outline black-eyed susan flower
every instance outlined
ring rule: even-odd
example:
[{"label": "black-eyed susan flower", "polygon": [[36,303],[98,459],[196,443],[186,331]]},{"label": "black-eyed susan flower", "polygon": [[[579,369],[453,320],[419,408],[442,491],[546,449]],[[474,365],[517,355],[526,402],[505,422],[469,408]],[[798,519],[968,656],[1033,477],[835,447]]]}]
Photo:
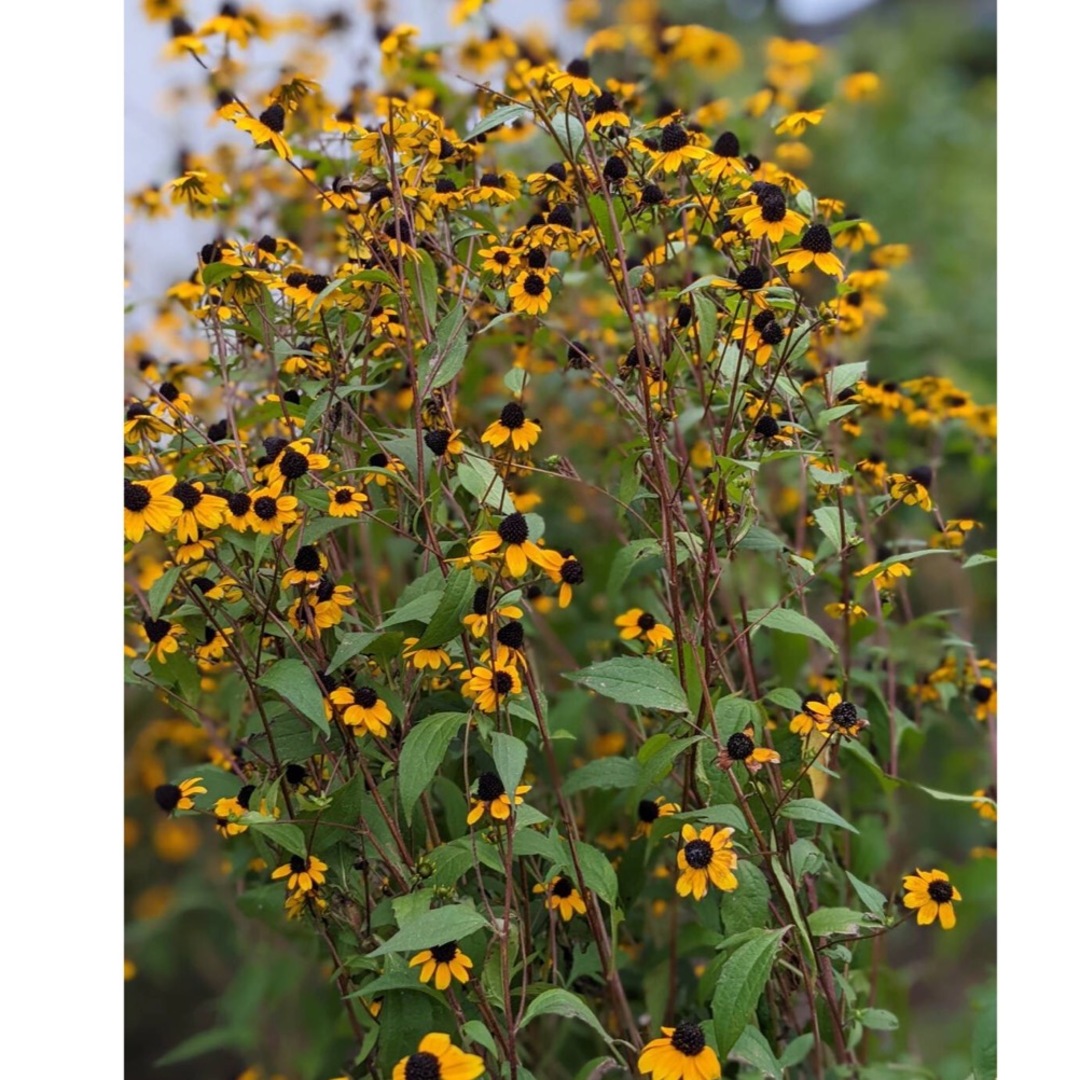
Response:
[{"label": "black-eyed susan flower", "polygon": [[357,736],[362,737],[367,731],[380,738],[385,736],[392,721],[392,715],[387,705],[373,688],[365,686],[357,688],[339,687],[330,692],[329,697],[334,704],[343,708],[342,720],[347,725],[356,729]]},{"label": "black-eyed susan flower", "polygon": [[455,940],[419,952],[409,961],[409,967],[421,966],[420,980],[423,984],[434,980],[436,989],[444,992],[450,985],[453,978],[464,984],[469,980],[469,971],[473,966],[471,959],[463,953]]},{"label": "black-eyed susan flower", "polygon": [[508,695],[521,693],[522,687],[521,677],[514,664],[500,663],[498,659],[491,667],[478,665],[464,672],[462,678],[467,680],[464,687],[464,693],[469,697],[475,699],[478,707],[485,713],[494,713],[500,704]]},{"label": "black-eyed susan flower", "polygon": [[147,659],[162,663],[166,662],[169,654],[177,652],[179,646],[179,637],[185,633],[182,624],[171,622],[167,619],[146,617],[143,620],[141,626],[149,644]]},{"label": "black-eyed susan flower", "polygon": [[564,71],[558,73],[551,78],[552,89],[561,94],[568,94],[572,91],[580,97],[586,97],[591,94],[600,94],[599,86],[592,80],[589,60],[578,58],[571,61]]},{"label": "black-eyed susan flower", "polygon": [[585,579],[584,567],[570,549],[565,549],[560,552],[544,549],[545,562],[542,567],[553,582],[559,585],[558,604],[561,609],[567,607],[571,601],[573,587],[583,584]]},{"label": "black-eyed susan flower", "polygon": [[511,307],[515,311],[534,316],[543,315],[548,309],[553,298],[549,285],[549,274],[530,270],[523,270],[508,290],[508,295],[511,301]]},{"label": "black-eyed susan flower", "polygon": [[148,528],[159,533],[169,532],[184,509],[183,504],[169,493],[177,483],[173,475],[163,475],[147,481],[124,480],[124,533],[127,540],[136,543],[140,541]]},{"label": "black-eyed susan flower", "polygon": [[676,890],[679,896],[693,895],[695,900],[700,900],[705,896],[710,883],[722,891],[732,891],[738,887],[738,881],[733,872],[737,866],[737,856],[730,838],[734,831],[730,826],[718,830],[714,825],[707,825],[699,833],[691,824],[684,824],[681,834],[684,842],[678,853],[677,864],[681,872],[676,884]]},{"label": "black-eyed susan flower", "polygon": [[268,535],[280,535],[288,525],[295,523],[299,516],[298,506],[299,502],[295,496],[281,494],[285,478],[281,478],[272,485],[254,490],[250,496],[250,509],[246,518],[249,527],[256,532]]},{"label": "black-eyed susan flower", "polygon": [[125,439],[140,438],[153,442],[159,435],[172,433],[173,429],[171,425],[151,411],[147,406],[139,402],[133,402],[128,407],[125,414],[124,433]]},{"label": "black-eyed susan flower", "polygon": [[653,1076],[654,1080],[718,1080],[722,1073],[720,1062],[714,1050],[707,1044],[703,1028],[694,1022],[684,1022],[675,1027],[661,1027],[662,1037],[650,1041],[643,1049],[638,1059],[638,1069],[644,1074]]},{"label": "black-eyed susan flower", "polygon": [[[231,838],[242,834],[248,830],[248,826],[237,820],[247,812],[247,802],[241,803],[239,793],[236,797],[220,797],[214,804],[215,829],[222,837]],[[254,791],[254,787],[250,785],[241,790],[250,798],[250,794]]]},{"label": "black-eyed susan flower", "polygon": [[430,648],[416,648],[420,639],[416,637],[409,637],[404,639],[404,647],[403,658],[410,661],[412,665],[417,671],[422,671],[429,667],[433,672],[444,666],[449,667],[451,660],[449,654],[442,647]]},{"label": "black-eyed susan flower", "polygon": [[679,804],[668,801],[664,796],[660,796],[655,799],[644,799],[639,802],[637,808],[637,823],[634,835],[635,838],[651,835],[651,829],[654,822],[663,816],[667,816],[680,812]]},{"label": "black-eyed susan flower", "polygon": [[718,756],[717,763],[720,768],[730,769],[739,761],[751,772],[756,772],[766,764],[780,764],[780,756],[777,752],[766,747],[755,746],[753,726],[749,724],[743,731],[732,734],[722,748]]},{"label": "black-eyed susan flower", "polygon": [[207,794],[207,789],[201,785],[202,777],[192,777],[182,781],[179,785],[163,784],[155,788],[154,793],[155,802],[164,812],[171,813],[176,810],[190,810],[194,808],[194,795]]},{"label": "black-eyed susan flower", "polygon": [[738,137],[732,131],[726,131],[719,136],[714,143],[711,154],[707,155],[700,168],[701,174],[712,183],[721,180],[727,180],[734,176],[745,175],[748,170],[744,159],[741,155],[741,149]]},{"label": "black-eyed susan flower", "polygon": [[201,645],[197,646],[195,651],[197,658],[205,663],[215,663],[222,661],[229,644],[228,639],[234,632],[234,628],[230,626],[219,628],[208,625],[205,630],[204,641]]},{"label": "black-eyed susan flower", "polygon": [[266,468],[266,480],[271,484],[281,479],[292,481],[310,472],[327,468],[331,462],[326,455],[312,452],[311,448],[313,440],[309,438],[303,438],[289,443],[278,453]]},{"label": "black-eyed susan flower", "polygon": [[312,545],[303,545],[297,550],[292,568],[285,573],[282,578],[282,588],[288,588],[295,585],[312,584],[317,584],[328,566],[327,558]]},{"label": "black-eyed susan flower", "polygon": [[837,247],[846,247],[855,252],[862,250],[864,246],[869,245],[873,246],[880,242],[880,236],[876,228],[870,223],[860,219],[854,214],[849,214],[843,220],[841,225],[832,236]]},{"label": "black-eyed susan flower", "polygon": [[500,246],[494,246],[482,249],[478,253],[482,260],[481,269],[502,276],[507,276],[516,269],[519,257],[517,252],[508,247]]},{"label": "black-eyed susan flower", "polygon": [[823,609],[826,615],[839,620],[845,619],[852,624],[858,621],[869,617],[869,613],[861,605],[851,601],[839,601],[824,605]]},{"label": "black-eyed susan flower", "polygon": [[[480,638],[487,637],[490,617],[488,611],[490,600],[490,586],[480,584],[474,592],[471,612],[465,615],[462,620],[463,624],[468,627],[473,637]],[[520,619],[524,613],[521,608],[513,604],[503,604],[496,607],[494,614],[507,619]]]},{"label": "black-eyed susan flower", "polygon": [[218,111],[223,118],[232,122],[237,129],[248,133],[257,147],[261,149],[269,147],[283,159],[290,158],[291,151],[283,135],[286,117],[285,109],[280,103],[274,102],[256,117],[246,112],[239,104],[235,102]]},{"label": "black-eyed susan flower", "polygon": [[793,442],[792,438],[780,425],[776,418],[769,413],[764,413],[755,422],[753,430],[753,439],[768,446],[790,446]]},{"label": "black-eyed susan flower", "polygon": [[901,561],[891,563],[883,566],[881,562],[876,562],[855,573],[856,577],[870,576],[874,586],[878,591],[887,592],[892,590],[903,578],[912,576],[912,569],[905,563]]},{"label": "black-eyed susan flower", "polygon": [[888,466],[881,454],[874,452],[870,452],[867,457],[857,462],[856,467],[859,473],[868,478],[874,486],[882,485],[888,472]]},{"label": "black-eyed susan flower", "polygon": [[774,243],[781,242],[786,234],[797,235],[806,225],[806,220],[803,216],[788,208],[785,194],[777,185],[761,184],[762,190],[749,205],[733,208],[730,213],[731,218],[741,223],[751,238],[756,239],[766,237]]},{"label": "black-eyed susan flower", "polygon": [[932,502],[929,492],[932,475],[931,470],[925,466],[917,466],[905,474],[891,473],[886,479],[891,497],[909,506],[917,506],[926,512],[932,512]]},{"label": "black-eyed susan flower", "polygon": [[272,881],[287,878],[287,889],[306,893],[310,892],[317,886],[325,883],[325,872],[328,868],[324,862],[313,854],[306,857],[294,855],[288,861],[274,870],[271,875]]},{"label": "black-eyed susan flower", "polygon": [[793,733],[805,737],[816,731],[823,733],[828,730],[830,723],[830,717],[809,711],[811,704],[818,704],[825,707],[825,699],[816,693],[812,693],[803,700],[802,709],[791,721],[788,729]]},{"label": "black-eyed susan flower", "polygon": [[774,261],[775,266],[785,265],[793,272],[799,272],[814,264],[822,272],[838,277],[843,277],[843,265],[833,252],[833,240],[828,228],[822,224],[814,224],[807,228],[797,246],[777,257]]},{"label": "black-eyed susan flower", "polygon": [[609,127],[616,124],[627,129],[630,125],[630,119],[624,107],[611,90],[603,90],[596,98],[592,104],[586,124],[587,131],[593,131],[598,127]]},{"label": "black-eyed susan flower", "polygon": [[569,921],[575,913],[583,916],[586,912],[586,906],[583,898],[570,879],[560,874],[547,883],[539,883],[533,887],[533,892],[546,894],[545,905],[549,910],[557,912],[564,921]]},{"label": "black-eyed susan flower", "polygon": [[858,716],[858,708],[853,704],[843,699],[839,692],[830,692],[824,703],[808,699],[804,703],[804,707],[808,714],[812,716],[819,729],[822,723],[827,725],[826,731],[838,732],[847,737],[855,737],[864,727],[868,726],[868,721]]},{"label": "black-eyed susan flower", "polygon": [[545,554],[541,548],[529,539],[529,526],[523,514],[516,512],[506,516],[496,529],[482,531],[470,542],[469,557],[475,561],[482,560],[505,545],[505,560],[507,572],[513,577],[521,577],[526,573],[530,561],[543,570]]},{"label": "black-eyed susan flower", "polygon": [[501,411],[499,419],[489,424],[481,438],[482,442],[498,447],[510,440],[515,451],[526,452],[539,440],[542,428],[538,421],[526,418],[524,410],[518,402],[514,401],[506,404]]},{"label": "black-eyed susan flower", "polygon": [[790,113],[781,119],[775,129],[776,134],[783,135],[801,136],[808,126],[814,126],[819,125],[825,114],[825,108],[808,110],[798,110]]},{"label": "black-eyed susan flower", "polygon": [[660,622],[650,613],[640,608],[631,608],[616,618],[613,623],[620,628],[620,639],[631,640],[643,636],[653,649],[660,649],[669,641],[674,640],[674,634],[671,628]]},{"label": "black-eyed susan flower", "polygon": [[245,492],[232,492],[223,494],[227,505],[223,518],[223,522],[239,532],[243,532],[250,528],[250,514],[252,506],[252,500],[251,495]]},{"label": "black-eyed susan flower", "polygon": [[432,428],[424,432],[424,443],[435,458],[443,458],[462,454],[466,448],[459,429],[448,430],[444,428]]},{"label": "black-eyed susan flower", "polygon": [[476,1055],[466,1053],[452,1044],[450,1035],[443,1033],[429,1033],[422,1038],[416,1052],[400,1060],[394,1067],[391,1080],[475,1080],[483,1075],[485,1068],[483,1059]]},{"label": "black-eyed susan flower", "polygon": [[176,521],[177,538],[184,543],[193,542],[198,539],[200,526],[209,530],[216,528],[221,524],[227,507],[226,500],[220,496],[207,493],[202,482],[179,481],[172,487],[172,495],[181,503],[182,511]]},{"label": "black-eyed susan flower", "polygon": [[331,517],[358,517],[366,507],[369,501],[368,496],[351,485],[341,485],[329,488],[329,499],[328,512]]},{"label": "black-eyed susan flower", "polygon": [[512,806],[523,804],[523,796],[531,789],[531,785],[518,785],[512,798],[508,795],[500,777],[495,772],[484,772],[477,779],[476,790],[467,819],[469,825],[476,824],[486,812],[494,821],[505,821],[511,816]]},{"label": "black-eyed susan flower", "polygon": [[382,488],[393,482],[393,474],[407,472],[407,466],[399,459],[390,457],[382,452],[377,452],[368,459],[368,465],[382,471],[366,473],[363,478],[364,485],[374,482]]},{"label": "black-eyed susan flower", "polygon": [[943,929],[950,930],[957,924],[953,903],[962,899],[958,890],[950,883],[948,875],[937,869],[922,871],[917,868],[915,874],[904,877],[903,884],[906,891],[903,900],[904,906],[917,911],[917,924],[930,925],[938,918]]},{"label": "black-eyed susan flower", "polygon": [[991,677],[987,676],[979,679],[971,691],[971,697],[975,704],[975,715],[977,720],[984,721],[990,716],[997,714],[997,692],[996,681]]},{"label": "black-eyed susan flower", "polygon": [[686,163],[699,160],[707,156],[707,150],[693,142],[685,127],[676,121],[671,121],[662,127],[657,149],[648,151],[654,162],[649,170],[650,174],[659,169],[666,173],[676,172]]}]

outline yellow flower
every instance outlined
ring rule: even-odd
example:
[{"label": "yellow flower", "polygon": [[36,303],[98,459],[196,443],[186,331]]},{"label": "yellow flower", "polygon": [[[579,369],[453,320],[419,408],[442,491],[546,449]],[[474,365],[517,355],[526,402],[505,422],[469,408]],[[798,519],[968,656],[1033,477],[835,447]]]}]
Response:
[{"label": "yellow flower", "polygon": [[326,864],[314,855],[306,857],[293,855],[288,862],[275,869],[270,876],[273,881],[288,877],[287,890],[297,890],[302,893],[308,893],[314,890],[315,886],[325,883],[325,872],[328,868]]},{"label": "yellow flower", "polygon": [[473,965],[471,959],[459,949],[457,942],[453,941],[420,951],[409,961],[409,967],[423,965],[420,972],[420,981],[427,984],[434,977],[436,989],[444,991],[449,987],[453,977],[463,984],[469,981],[469,970]]},{"label": "yellow flower", "polygon": [[415,648],[420,639],[416,637],[409,637],[404,639],[403,643],[406,647],[402,657],[411,661],[414,668],[419,671],[429,668],[436,672],[441,666],[449,666],[451,662],[449,654],[442,648]]},{"label": "yellow flower", "polygon": [[889,591],[901,578],[913,576],[911,568],[905,562],[896,562],[883,566],[881,562],[876,562],[855,573],[855,577],[873,575],[872,580],[875,588],[880,591]]},{"label": "yellow flower", "polygon": [[992,786],[988,789],[978,789],[973,793],[977,800],[972,804],[982,818],[997,822],[996,797],[996,789]]},{"label": "yellow flower", "polygon": [[476,1080],[486,1071],[483,1059],[476,1055],[466,1053],[452,1044],[450,1035],[442,1033],[429,1033],[420,1041],[418,1051],[399,1061],[394,1067],[391,1080],[413,1080],[417,1077],[430,1077],[439,1080]]},{"label": "yellow flower", "polygon": [[868,617],[868,613],[861,605],[851,602],[835,602],[824,605],[824,612],[832,618],[841,619],[846,618],[849,623],[853,624],[859,620]]},{"label": "yellow flower", "polygon": [[997,691],[995,679],[988,677],[984,677],[979,679],[972,690],[972,697],[975,703],[975,715],[977,720],[984,721],[991,715],[996,715],[997,709]]},{"label": "yellow flower", "polygon": [[293,567],[283,575],[281,584],[283,588],[308,584],[317,584],[328,566],[327,557],[311,545],[302,545],[295,554]]},{"label": "yellow flower", "polygon": [[299,516],[298,508],[299,502],[295,496],[281,494],[284,478],[271,485],[254,491],[250,494],[250,508],[246,516],[246,520],[251,529],[262,534],[273,535],[283,533],[286,526],[295,523]]},{"label": "yellow flower", "polygon": [[848,737],[854,737],[864,727],[868,726],[868,721],[858,717],[858,711],[855,705],[843,699],[839,693],[831,692],[824,703],[807,699],[803,706],[813,718],[819,729],[826,725],[824,730],[837,731]]},{"label": "yellow flower", "polygon": [[659,649],[668,641],[674,640],[674,633],[669,627],[657,621],[653,615],[639,608],[632,608],[617,617],[614,621],[615,625],[621,628],[619,637],[624,640],[631,640],[643,635],[653,649]]},{"label": "yellow flower", "polygon": [[532,271],[523,271],[508,290],[508,295],[511,299],[512,310],[535,316],[543,314],[549,309],[552,298],[547,275]]},{"label": "yellow flower", "polygon": [[588,60],[579,58],[571,61],[564,72],[559,73],[551,78],[552,89],[561,94],[568,94],[571,90],[580,97],[585,97],[591,94],[599,94],[599,87],[590,76],[590,65]]},{"label": "yellow flower", "polygon": [[803,700],[802,711],[793,718],[789,726],[791,732],[805,737],[811,735],[814,731],[823,732],[828,730],[830,722],[829,716],[812,713],[809,705],[814,704],[826,705],[824,700],[819,694],[813,693]]},{"label": "yellow flower", "polygon": [[943,929],[950,930],[956,926],[956,917],[952,902],[962,900],[960,893],[949,881],[948,875],[936,868],[928,872],[917,869],[915,875],[904,876],[903,883],[906,893],[903,900],[905,907],[917,910],[917,924],[930,925],[938,918]]},{"label": "yellow flower", "polygon": [[552,581],[559,585],[558,606],[563,609],[568,606],[572,598],[573,587],[583,584],[585,579],[584,567],[569,548],[561,552],[544,549],[544,562],[542,567]]},{"label": "yellow flower", "polygon": [[503,276],[509,275],[515,268],[518,261],[518,254],[511,248],[500,246],[493,246],[489,248],[481,249],[478,253],[482,260],[481,269]]},{"label": "yellow flower", "polygon": [[160,533],[168,533],[185,508],[178,498],[168,494],[176,484],[176,478],[171,475],[163,475],[147,481],[131,481],[124,479],[124,533],[127,540],[137,543],[141,540],[147,528]]},{"label": "yellow flower", "polygon": [[312,438],[303,438],[287,444],[279,451],[272,462],[266,467],[265,474],[268,482],[273,483],[283,478],[290,481],[296,480],[310,471],[316,471],[327,468],[331,462],[326,455],[312,452],[311,447],[313,442]]},{"label": "yellow flower", "polygon": [[506,547],[505,557],[506,569],[510,576],[517,578],[524,576],[530,561],[541,568],[545,569],[546,553],[529,538],[529,526],[523,514],[514,512],[503,519],[497,529],[481,531],[470,543],[469,555],[472,560],[479,561],[496,551],[505,543]]},{"label": "yellow flower", "polygon": [[249,115],[238,103],[234,102],[223,107],[219,112],[222,117],[234,123],[237,129],[249,133],[257,147],[262,148],[269,146],[283,159],[288,159],[291,155],[290,149],[282,134],[284,130],[286,114],[283,106],[276,101],[256,117]]},{"label": "yellow flower", "polygon": [[699,833],[691,824],[684,824],[681,834],[685,844],[678,851],[677,864],[681,872],[676,884],[676,892],[681,896],[693,895],[695,900],[701,900],[705,895],[710,883],[722,891],[731,891],[737,888],[738,881],[733,872],[737,865],[737,857],[730,838],[734,831],[730,826],[719,830],[713,825],[705,826]]},{"label": "yellow flower", "polygon": [[737,762],[742,762],[750,772],[758,772],[764,764],[779,764],[781,759],[777,752],[766,747],[759,747],[755,745],[752,725],[748,725],[743,731],[734,733],[721,749],[717,762],[720,767],[729,769]]},{"label": "yellow flower", "polygon": [[495,821],[506,821],[511,815],[513,805],[522,805],[524,794],[531,790],[531,785],[518,785],[512,798],[508,795],[501,779],[495,772],[484,772],[479,776],[470,811],[467,817],[467,824],[472,825],[479,821],[486,811]]},{"label": "yellow flower", "polygon": [[[476,639],[487,637],[489,621],[488,607],[490,603],[490,587],[486,585],[481,585],[475,590],[472,603],[472,611],[463,617],[462,621]],[[523,612],[520,607],[510,604],[495,607],[494,614],[507,619],[522,619]]]},{"label": "yellow flower", "polygon": [[227,507],[226,500],[220,496],[205,493],[203,483],[198,481],[192,483],[181,481],[172,486],[172,494],[182,504],[182,511],[176,522],[176,531],[178,539],[183,543],[196,542],[199,537],[199,526],[208,529],[215,529],[222,523]]},{"label": "yellow flower", "polygon": [[545,905],[549,910],[558,912],[563,921],[569,921],[575,913],[582,915],[586,914],[586,905],[581,895],[570,879],[562,875],[558,875],[549,883],[539,883],[533,887],[533,893],[547,893]]},{"label": "yellow flower", "polygon": [[654,822],[664,816],[668,816],[680,812],[679,804],[667,801],[665,797],[661,796],[654,800],[644,799],[639,802],[637,812],[638,822],[635,830],[634,837],[649,836]]},{"label": "yellow flower", "polygon": [[525,452],[538,442],[542,429],[539,421],[527,419],[521,405],[514,400],[503,407],[499,419],[488,425],[481,438],[482,442],[498,447],[510,440],[515,451]]},{"label": "yellow flower", "polygon": [[828,228],[822,224],[815,224],[807,228],[797,246],[784,253],[773,261],[776,266],[786,265],[793,272],[799,272],[814,264],[822,272],[838,277],[843,277],[843,265],[833,252],[833,240]]},{"label": "yellow flower", "polygon": [[840,88],[842,96],[847,100],[853,102],[858,102],[875,99],[880,91],[880,77],[875,73],[868,71],[851,73],[841,81]]},{"label": "yellow flower", "polygon": [[682,125],[675,120],[663,126],[661,130],[658,150],[648,150],[654,162],[649,171],[650,175],[658,169],[666,173],[676,172],[686,163],[704,158],[709,154],[706,149],[693,143],[690,136]]},{"label": "yellow flower", "polygon": [[177,810],[192,810],[195,805],[193,796],[207,793],[207,789],[201,785],[202,776],[185,779],[179,785],[167,784],[158,785],[154,792],[154,798],[159,807],[167,813]]},{"label": "yellow flower", "polygon": [[650,1041],[643,1049],[638,1060],[638,1070],[644,1074],[651,1074],[655,1080],[718,1080],[722,1072],[719,1060],[714,1050],[707,1044],[702,1026],[691,1022],[685,1022],[675,1027],[661,1027],[662,1037]]},{"label": "yellow flower", "polygon": [[357,517],[365,508],[369,500],[367,495],[350,485],[341,485],[329,489],[329,501],[328,512],[331,517]]},{"label": "yellow flower", "polygon": [[907,474],[890,474],[886,479],[891,497],[902,501],[905,505],[916,506],[927,512],[932,512],[932,502],[928,490],[930,479],[929,470],[918,467]]},{"label": "yellow flower", "polygon": [[825,114],[825,110],[821,108],[816,110],[796,111],[784,117],[775,128],[775,133],[779,135],[789,134],[795,136],[801,136],[808,125],[819,125]]},{"label": "yellow flower", "polygon": [[467,697],[475,698],[478,706],[484,713],[495,713],[500,701],[510,694],[520,693],[522,689],[521,679],[516,667],[505,662],[504,658],[499,657],[491,668],[478,666],[464,672],[462,678],[467,680],[463,691]]},{"label": "yellow flower", "polygon": [[364,686],[359,688],[339,687],[331,691],[328,698],[336,705],[344,707],[343,722],[347,725],[356,728],[357,737],[362,737],[367,731],[380,738],[385,736],[393,718],[388,707],[373,688]]},{"label": "yellow flower", "polygon": [[142,621],[141,628],[149,643],[149,648],[147,652],[147,659],[162,663],[167,661],[168,654],[174,653],[179,649],[178,638],[184,634],[184,627],[178,623],[172,623],[166,619],[155,619],[147,616]]}]

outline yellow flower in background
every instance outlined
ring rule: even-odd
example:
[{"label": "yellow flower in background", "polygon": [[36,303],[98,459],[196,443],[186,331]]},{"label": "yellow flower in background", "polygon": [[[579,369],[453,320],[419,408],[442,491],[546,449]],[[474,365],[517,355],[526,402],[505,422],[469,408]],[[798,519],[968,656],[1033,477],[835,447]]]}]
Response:
[{"label": "yellow flower in background", "polygon": [[469,971],[473,966],[471,959],[461,951],[456,941],[446,943],[422,950],[410,960],[409,967],[421,966],[420,980],[423,984],[434,980],[436,989],[444,991],[450,987],[453,978],[464,984],[469,981]]},{"label": "yellow flower in background", "polygon": [[631,608],[617,617],[614,621],[616,626],[620,628],[620,638],[624,640],[632,640],[639,637],[645,637],[652,649],[660,649],[668,642],[674,640],[674,634],[671,628],[660,622],[650,613],[640,608]]},{"label": "yellow flower in background", "polygon": [[542,430],[539,421],[527,419],[523,407],[517,402],[511,402],[503,407],[499,419],[488,425],[481,438],[482,442],[498,447],[509,440],[516,451],[525,452],[538,442]]},{"label": "yellow flower in background", "polygon": [[660,796],[655,799],[643,799],[638,803],[637,814],[638,820],[634,835],[635,838],[651,835],[651,829],[654,822],[663,817],[681,812],[679,804],[668,801],[664,796]]},{"label": "yellow flower in background", "polygon": [[484,772],[478,778],[476,785],[476,793],[472,799],[472,805],[466,820],[469,825],[476,824],[486,812],[495,821],[506,821],[511,815],[513,806],[522,804],[524,795],[531,790],[531,785],[518,785],[512,798],[507,793],[502,781],[496,772]]},{"label": "yellow flower in background", "polygon": [[317,886],[325,883],[325,872],[328,868],[327,864],[314,855],[304,856],[293,855],[288,862],[275,869],[270,876],[273,881],[287,878],[287,889],[306,893],[310,892]]},{"label": "yellow flower in background", "polygon": [[931,925],[937,919],[944,930],[952,930],[957,923],[953,903],[962,899],[958,890],[950,883],[948,875],[936,868],[928,872],[917,869],[915,874],[904,877],[903,884],[906,891],[903,901],[906,908],[916,910],[918,925]]},{"label": "yellow flower in background", "polygon": [[978,789],[973,793],[976,801],[972,804],[982,818],[993,822],[997,822],[996,795],[996,789],[992,786],[987,789]]},{"label": "yellow flower in background", "polygon": [[550,910],[558,913],[564,922],[570,921],[574,914],[586,915],[586,906],[584,900],[570,879],[562,875],[558,875],[548,883],[539,883],[533,887],[533,892],[546,894],[545,906]]}]

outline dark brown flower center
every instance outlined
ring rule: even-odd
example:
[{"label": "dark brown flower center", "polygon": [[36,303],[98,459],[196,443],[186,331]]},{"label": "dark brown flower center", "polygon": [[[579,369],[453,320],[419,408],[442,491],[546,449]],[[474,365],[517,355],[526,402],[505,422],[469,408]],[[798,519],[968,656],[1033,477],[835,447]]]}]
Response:
[{"label": "dark brown flower center", "polygon": [[685,858],[689,867],[696,870],[706,869],[712,861],[713,849],[710,843],[705,840],[695,839],[687,843],[684,849]]},{"label": "dark brown flower center", "polygon": [[135,513],[142,511],[150,504],[152,497],[150,491],[143,485],[125,480],[124,493],[124,508]]},{"label": "dark brown flower center", "polygon": [[699,1025],[685,1021],[677,1027],[671,1037],[671,1047],[686,1057],[695,1057],[703,1052],[706,1042],[703,1030]]},{"label": "dark brown flower center", "polygon": [[928,885],[928,893],[931,899],[938,903],[946,903],[952,900],[954,890],[951,884],[945,881],[939,880],[935,880]]},{"label": "dark brown flower center", "polygon": [[480,774],[477,785],[477,798],[484,802],[491,802],[505,794],[505,787],[497,774],[490,772]]}]

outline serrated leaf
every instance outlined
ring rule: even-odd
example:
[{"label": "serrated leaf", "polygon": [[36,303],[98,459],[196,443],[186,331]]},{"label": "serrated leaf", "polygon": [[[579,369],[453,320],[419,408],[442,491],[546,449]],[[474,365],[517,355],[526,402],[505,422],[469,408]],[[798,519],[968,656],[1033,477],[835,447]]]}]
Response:
[{"label": "serrated leaf", "polygon": [[516,737],[495,731],[492,735],[492,756],[496,772],[503,784],[506,792],[512,797],[515,790],[519,784],[527,761],[528,751],[526,744]]},{"label": "serrated leaf", "polygon": [[833,399],[845,389],[856,384],[865,374],[867,367],[866,360],[852,363],[838,365],[830,370],[827,376],[830,389],[830,394]]},{"label": "serrated leaf", "polygon": [[780,816],[793,820],[836,826],[858,834],[859,830],[848,822],[834,810],[818,799],[810,798],[802,798],[789,801],[780,808]]},{"label": "serrated leaf", "polygon": [[395,952],[415,951],[451,941],[458,941],[481,929],[489,928],[486,919],[475,909],[463,904],[454,904],[427,911],[417,915],[388,940],[367,955],[377,956]]},{"label": "serrated leaf", "polygon": [[794,689],[783,687],[770,691],[766,696],[766,700],[774,703],[786,709],[798,711],[802,711],[802,698]]},{"label": "serrated leaf", "polygon": [[564,674],[564,678],[582,685],[616,701],[645,708],[653,708],[684,714],[689,711],[685,693],[672,671],[657,660],[643,657],[634,657],[598,662],[578,671]]},{"label": "serrated leaf", "polygon": [[716,1038],[718,1056],[722,1062],[735,1045],[755,1010],[759,997],[764,989],[783,938],[789,927],[770,931],[739,947],[725,962],[718,978],[712,1001],[712,1014]]},{"label": "serrated leaf", "polygon": [[398,766],[399,793],[405,818],[409,818],[416,803],[436,773],[460,727],[467,719],[467,714],[455,712],[442,712],[427,716],[413,725],[404,742]]},{"label": "serrated leaf", "polygon": [[592,1011],[581,998],[569,991],[559,988],[552,988],[544,991],[531,1001],[519,1025],[522,1029],[538,1016],[552,1014],[582,1021],[594,1029],[606,1042],[610,1042],[610,1037]]},{"label": "serrated leaf", "polygon": [[638,762],[617,757],[609,757],[591,761],[569,774],[563,785],[563,793],[568,796],[587,789],[623,789],[635,786],[641,778],[641,768]]},{"label": "serrated leaf", "polygon": [[819,507],[813,512],[814,519],[828,540],[832,543],[836,550],[840,551],[843,546],[841,538],[839,512],[836,507]]},{"label": "serrated leaf", "polygon": [[276,662],[257,680],[257,684],[275,692],[314,724],[327,736],[331,733],[325,713],[322,692],[313,674],[301,660],[287,658]]},{"label": "serrated leaf", "polygon": [[855,934],[867,925],[867,916],[863,913],[846,907],[824,907],[811,912],[806,919],[810,933],[815,936],[827,936],[835,934],[851,935]]},{"label": "serrated leaf", "polygon": [[757,1027],[748,1024],[730,1051],[730,1056],[740,1058],[758,1070],[766,1077],[780,1080],[783,1070],[767,1040]]},{"label": "serrated leaf", "polygon": [[820,644],[834,654],[838,653],[838,647],[823,628],[809,618],[794,610],[781,608],[770,611],[759,609],[747,612],[751,623],[757,622],[761,626],[809,638]]},{"label": "serrated leaf", "polygon": [[461,569],[452,571],[448,578],[442,596],[429,624],[417,643],[416,648],[433,648],[444,644],[460,634],[462,630],[461,619],[476,587],[476,583],[471,571]]}]

